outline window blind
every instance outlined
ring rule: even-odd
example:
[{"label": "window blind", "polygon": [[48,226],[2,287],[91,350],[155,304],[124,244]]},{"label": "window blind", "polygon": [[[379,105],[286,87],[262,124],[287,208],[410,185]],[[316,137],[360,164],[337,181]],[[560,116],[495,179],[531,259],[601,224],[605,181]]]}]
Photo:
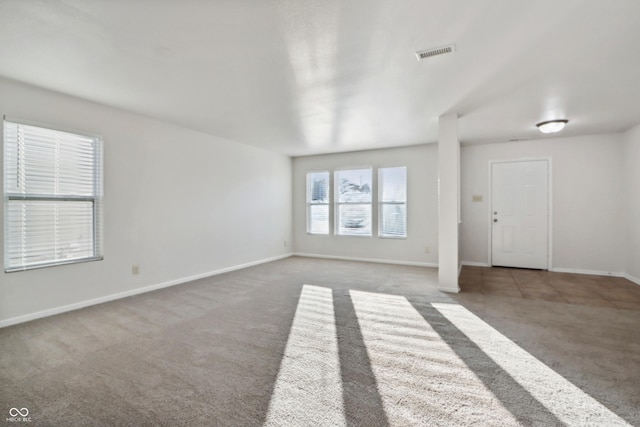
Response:
[{"label": "window blind", "polygon": [[322,171],[320,172],[311,172],[307,173],[307,232],[310,234],[329,234],[329,180],[330,176],[328,171]]},{"label": "window blind", "polygon": [[341,170],[335,172],[336,205],[337,219],[336,234],[340,235],[361,236],[371,236],[371,221],[372,211],[371,207],[372,199],[371,191],[372,187],[372,168],[365,169]]},{"label": "window blind", "polygon": [[101,219],[102,207],[102,144],[100,138],[4,120],[4,135],[5,259],[5,271],[13,271],[102,258]]},{"label": "window blind", "polygon": [[407,235],[406,220],[407,214],[406,208],[407,196],[406,184],[407,178],[407,167],[394,167],[392,168],[381,168],[378,170],[379,176],[379,237],[386,237],[405,238]]}]

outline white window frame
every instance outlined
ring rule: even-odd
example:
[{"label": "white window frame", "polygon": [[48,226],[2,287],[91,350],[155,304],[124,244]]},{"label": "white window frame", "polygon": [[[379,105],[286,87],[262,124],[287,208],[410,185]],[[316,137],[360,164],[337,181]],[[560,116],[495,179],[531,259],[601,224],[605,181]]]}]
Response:
[{"label": "white window frame", "polygon": [[[317,170],[315,171],[308,171],[306,174],[306,198],[307,204],[306,208],[307,226],[307,234],[316,235],[329,235],[331,228],[331,201],[332,175],[330,171],[326,170]],[[311,176],[320,173],[327,174],[327,202],[319,202],[313,201],[311,196],[313,189],[313,185],[310,181]],[[327,206],[327,214],[328,220],[327,231],[323,233],[319,232],[312,232],[311,211],[313,206]]]},{"label": "white window frame", "polygon": [[[408,224],[407,220],[408,212],[407,208],[408,190],[408,168],[405,166],[398,166],[394,167],[379,167],[378,170],[378,237],[384,239],[406,239],[408,235]],[[383,194],[384,189],[383,170],[388,169],[397,169],[400,168],[405,168],[405,189],[404,193],[405,197],[403,200],[384,201]],[[384,217],[384,206],[395,206],[404,206],[404,235],[384,235],[383,230],[385,218]]]},{"label": "white window frame", "polygon": [[[103,170],[103,140],[101,135],[52,126],[32,121],[5,117],[3,121],[3,145],[4,169],[3,176],[5,185],[3,190],[4,214],[4,246],[5,256],[4,265],[6,273],[67,264],[103,260],[102,229]],[[91,139],[94,144],[94,163],[92,184],[94,193],[90,195],[72,194],[37,194],[15,188],[9,188],[9,183],[7,177],[9,173],[9,159],[7,155],[9,142],[6,134],[7,124],[12,125],[37,127],[43,130],[47,130],[53,133],[61,132]],[[92,255],[73,258],[60,258],[57,254],[40,262],[24,262],[25,250],[23,246],[23,262],[19,264],[10,261],[11,254],[9,248],[14,242],[10,241],[9,224],[10,218],[9,211],[11,202],[23,202],[25,201],[52,201],[64,203],[88,202],[92,204],[92,213],[91,224],[93,233],[91,237]],[[18,245],[25,245],[21,241]]]},{"label": "white window frame", "polygon": [[[374,180],[373,166],[363,166],[361,167],[342,168],[334,171],[334,216],[335,220],[334,231],[336,236],[347,237],[364,237],[369,238],[373,237],[374,222],[373,199],[375,185]],[[341,202],[339,194],[340,183],[338,177],[341,172],[353,171],[356,170],[369,170],[371,177],[371,186],[370,190],[371,198],[369,202]],[[369,234],[347,234],[341,233],[341,223],[340,210],[341,206],[356,206],[359,205],[369,205],[370,215]]]}]

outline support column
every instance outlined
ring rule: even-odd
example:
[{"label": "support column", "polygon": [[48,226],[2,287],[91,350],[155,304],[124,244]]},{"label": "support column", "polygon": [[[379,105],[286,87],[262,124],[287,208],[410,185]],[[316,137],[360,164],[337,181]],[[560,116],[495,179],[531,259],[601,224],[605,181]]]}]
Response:
[{"label": "support column", "polygon": [[459,293],[458,277],[459,269],[459,175],[459,165],[460,147],[457,126],[458,118],[456,113],[449,113],[439,117],[438,166],[439,233],[439,291]]}]

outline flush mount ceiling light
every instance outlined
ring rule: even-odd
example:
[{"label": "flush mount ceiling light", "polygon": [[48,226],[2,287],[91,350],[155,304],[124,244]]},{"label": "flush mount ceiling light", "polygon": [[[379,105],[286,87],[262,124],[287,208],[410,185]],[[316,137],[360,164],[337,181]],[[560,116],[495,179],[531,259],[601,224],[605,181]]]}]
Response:
[{"label": "flush mount ceiling light", "polygon": [[562,120],[553,120],[541,122],[536,125],[542,133],[555,133],[561,131],[569,121],[564,119]]}]

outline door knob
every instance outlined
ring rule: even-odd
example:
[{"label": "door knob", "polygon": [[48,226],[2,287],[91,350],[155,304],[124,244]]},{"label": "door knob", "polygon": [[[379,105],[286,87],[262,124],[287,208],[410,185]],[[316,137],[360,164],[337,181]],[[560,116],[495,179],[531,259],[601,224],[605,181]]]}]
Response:
[{"label": "door knob", "polygon": [[494,223],[498,222],[498,219],[493,219],[493,221]]}]

